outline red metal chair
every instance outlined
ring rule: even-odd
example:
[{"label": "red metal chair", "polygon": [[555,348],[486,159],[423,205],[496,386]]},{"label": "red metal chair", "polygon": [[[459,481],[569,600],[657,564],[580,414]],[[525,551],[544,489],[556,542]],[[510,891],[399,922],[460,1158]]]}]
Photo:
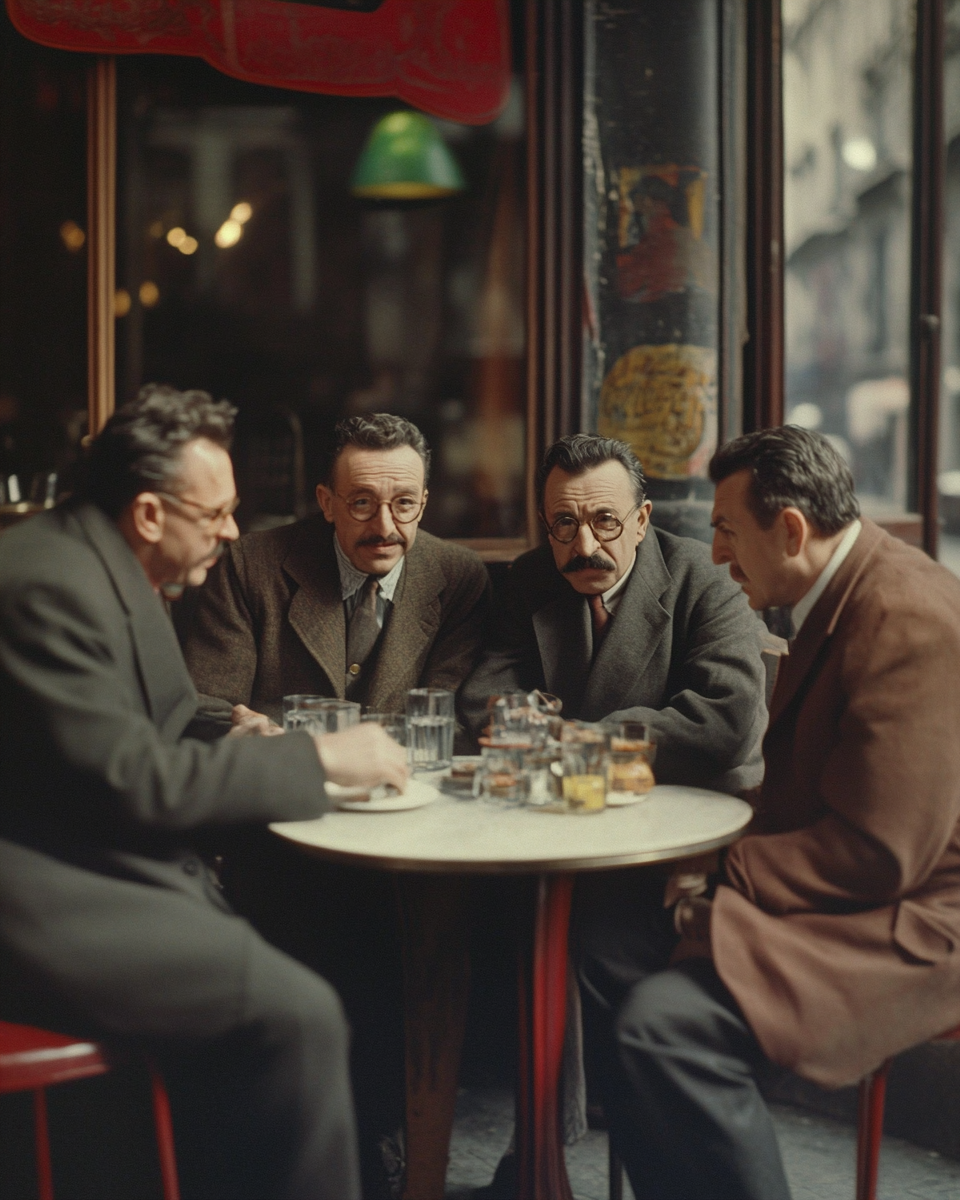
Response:
[{"label": "red metal chair", "polygon": [[[887,1060],[870,1075],[864,1078],[859,1087],[856,1200],[876,1200],[880,1146],[882,1140],[884,1111],[887,1077],[892,1060]],[[935,1041],[947,1041],[960,1040],[960,1026],[941,1034]]]},{"label": "red metal chair", "polygon": [[[50,1085],[101,1075],[111,1069],[106,1051],[99,1044],[27,1026],[0,1021],[0,1093],[32,1091],[34,1097],[35,1149],[39,1200],[54,1200],[45,1090]],[[149,1061],[154,1117],[164,1200],[180,1200],[169,1101],[162,1077]]]}]

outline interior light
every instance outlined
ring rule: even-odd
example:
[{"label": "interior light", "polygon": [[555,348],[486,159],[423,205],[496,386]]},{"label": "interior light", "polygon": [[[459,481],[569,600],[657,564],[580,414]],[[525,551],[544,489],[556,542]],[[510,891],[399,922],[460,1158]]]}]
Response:
[{"label": "interior light", "polygon": [[841,154],[844,161],[852,169],[863,172],[871,171],[875,167],[877,160],[877,153],[873,143],[868,137],[861,136],[848,139],[842,145]]},{"label": "interior light", "polygon": [[144,282],[140,285],[139,292],[139,298],[143,307],[148,308],[155,306],[159,299],[159,290],[155,282],[149,280]]},{"label": "interior light", "polygon": [[223,223],[214,236],[214,241],[219,248],[227,248],[236,244],[240,239],[243,233],[243,229],[240,221],[231,217]]},{"label": "interior light", "polygon": [[356,196],[375,199],[426,199],[447,196],[464,190],[466,185],[459,167],[433,122],[423,114],[410,111],[398,111],[385,116],[374,125],[351,178],[351,191]]},{"label": "interior light", "polygon": [[85,243],[86,236],[83,230],[72,220],[67,220],[60,227],[59,232],[62,240],[65,246],[70,252],[74,253],[80,250]]},{"label": "interior light", "polygon": [[115,292],[114,303],[114,314],[118,319],[127,315],[131,308],[132,302],[130,294],[126,289],[119,289]]},{"label": "interior light", "polygon": [[169,230],[166,236],[167,241],[173,248],[180,248],[187,237],[185,230],[179,226],[175,226]]},{"label": "interior light", "polygon": [[240,201],[231,209],[230,218],[234,221],[244,225],[250,219],[253,214],[253,208],[247,201]]},{"label": "interior light", "polygon": [[190,236],[185,236],[182,241],[178,244],[177,248],[183,255],[191,255],[198,249],[198,240]]}]

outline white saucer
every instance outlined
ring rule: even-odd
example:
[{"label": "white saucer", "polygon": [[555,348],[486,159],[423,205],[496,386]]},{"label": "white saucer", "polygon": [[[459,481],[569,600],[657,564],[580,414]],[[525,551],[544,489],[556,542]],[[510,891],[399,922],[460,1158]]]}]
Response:
[{"label": "white saucer", "polygon": [[440,795],[437,787],[412,778],[408,783],[404,793],[379,799],[370,800],[360,798],[369,795],[369,789],[354,787],[344,787],[331,783],[325,784],[327,793],[338,809],[355,812],[393,812],[419,808],[434,802]]},{"label": "white saucer", "polygon": [[639,794],[631,792],[616,791],[612,792],[606,792],[606,805],[609,807],[619,807],[631,805],[645,800],[649,798],[650,792]]}]

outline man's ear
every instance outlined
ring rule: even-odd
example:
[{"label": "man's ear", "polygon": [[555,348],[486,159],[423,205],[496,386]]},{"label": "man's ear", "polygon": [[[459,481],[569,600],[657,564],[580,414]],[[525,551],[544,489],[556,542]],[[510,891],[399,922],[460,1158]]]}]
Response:
[{"label": "man's ear", "polygon": [[137,495],[129,506],[129,521],[137,535],[143,542],[154,545],[160,542],[164,530],[166,514],[160,497],[156,493],[144,492]]},{"label": "man's ear", "polygon": [[644,539],[649,528],[652,509],[652,504],[648,499],[637,509],[637,546]]},{"label": "man's ear", "polygon": [[330,489],[325,484],[318,484],[316,488],[316,495],[317,501],[327,521],[333,523],[334,518],[333,511],[334,497]]},{"label": "man's ear", "polygon": [[786,507],[779,513],[779,517],[783,524],[786,554],[791,557],[797,556],[805,546],[810,534],[810,528],[806,518],[799,509],[792,507]]}]

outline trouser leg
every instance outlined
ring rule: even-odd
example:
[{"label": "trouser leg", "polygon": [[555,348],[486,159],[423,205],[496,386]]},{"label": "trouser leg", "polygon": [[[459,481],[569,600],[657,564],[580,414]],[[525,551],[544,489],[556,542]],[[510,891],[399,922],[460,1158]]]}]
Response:
[{"label": "trouser leg", "polygon": [[356,1153],[356,1137],[348,1072],[349,1034],[337,995],[321,978],[271,948],[251,933],[246,992],[236,1026],[223,1036],[188,1045],[164,1043],[157,1050],[171,1096],[184,1200],[356,1200],[360,1193]]},{"label": "trouser leg", "polygon": [[586,878],[576,897],[574,932],[586,1033],[612,1138],[626,1166],[637,1200],[788,1200],[789,1195],[771,1120],[754,1078],[770,1067],[735,1001],[708,960],[690,960],[668,969],[669,957],[677,940],[670,913],[662,909],[662,880],[652,873],[626,871]]}]

